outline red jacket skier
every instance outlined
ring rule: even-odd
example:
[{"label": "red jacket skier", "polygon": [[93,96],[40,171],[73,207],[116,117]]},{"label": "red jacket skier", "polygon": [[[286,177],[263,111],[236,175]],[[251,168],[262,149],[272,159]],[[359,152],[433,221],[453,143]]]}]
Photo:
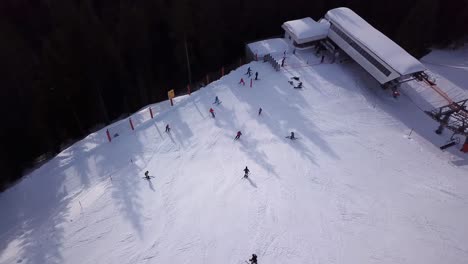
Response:
[{"label": "red jacket skier", "polygon": [[213,118],[215,118],[215,116],[214,111],[211,107],[209,111],[210,112]]},{"label": "red jacket skier", "polygon": [[464,144],[462,148],[462,149],[459,150],[465,153],[468,153],[468,137],[466,137]]},{"label": "red jacket skier", "polygon": [[239,84],[241,84],[245,86],[245,82],[244,82],[243,78],[241,78]]}]

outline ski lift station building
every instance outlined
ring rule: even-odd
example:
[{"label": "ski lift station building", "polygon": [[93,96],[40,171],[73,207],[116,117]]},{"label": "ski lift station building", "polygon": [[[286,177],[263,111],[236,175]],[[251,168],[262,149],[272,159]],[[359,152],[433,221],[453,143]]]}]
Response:
[{"label": "ski lift station building", "polygon": [[419,61],[382,33],[373,27],[349,8],[339,7],[328,11],[324,17],[317,22],[310,18],[305,18],[286,22],[281,26],[285,31],[284,38],[265,40],[248,44],[247,47],[247,56],[252,58],[255,56],[262,57],[268,54],[281,53],[288,51],[297,49],[302,50],[315,47],[318,42],[335,56],[337,51],[341,51],[345,53],[362,67],[382,85],[390,84],[394,85],[407,80],[411,80],[426,69]]}]

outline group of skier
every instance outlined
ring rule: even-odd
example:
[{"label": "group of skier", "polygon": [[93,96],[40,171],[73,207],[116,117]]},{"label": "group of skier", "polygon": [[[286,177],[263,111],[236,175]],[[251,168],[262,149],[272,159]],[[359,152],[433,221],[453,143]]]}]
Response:
[{"label": "group of skier", "polygon": [[[247,72],[243,75],[248,75],[248,77],[251,77],[252,75],[252,71],[250,67],[248,67]],[[241,85],[245,86],[245,82],[243,78],[241,78],[238,84],[243,84]],[[258,72],[255,72],[255,76],[254,80],[258,80]]]}]

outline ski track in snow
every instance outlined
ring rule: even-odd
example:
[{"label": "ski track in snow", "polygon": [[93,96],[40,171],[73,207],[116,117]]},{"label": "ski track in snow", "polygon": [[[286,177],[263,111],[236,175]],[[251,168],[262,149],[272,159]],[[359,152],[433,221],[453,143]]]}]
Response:
[{"label": "ski track in snow", "polygon": [[[354,264],[371,263],[434,264],[439,263],[464,264],[468,258],[468,231],[465,226],[468,215],[468,158],[457,151],[458,145],[442,153],[438,148],[450,135],[437,136],[433,132],[437,125],[417,108],[439,102],[417,84],[407,86],[401,97],[395,100],[354,63],[318,64],[306,67],[291,67],[276,73],[267,63],[254,62],[243,66],[191,95],[175,98],[175,107],[169,107],[167,102],[151,105],[156,118],[151,121],[145,108],[134,115],[136,129],[133,133],[125,131],[128,125],[124,119],[110,126],[110,130],[121,135],[107,144],[104,130],[91,135],[67,149],[0,195],[0,264],[19,263],[221,263],[234,264],[243,263],[254,253],[258,255],[260,263],[313,263]],[[444,85],[444,70],[437,74],[436,68],[454,64],[437,52],[427,60],[437,64],[431,68]],[[260,80],[254,81],[253,88],[236,84],[249,66],[259,73]],[[303,64],[315,55],[298,53],[287,58],[290,64]],[[460,95],[458,84],[468,80],[451,76],[449,91]],[[293,89],[288,82],[291,76],[300,76],[304,89]],[[299,139],[292,141],[285,138],[292,130]],[[247,179],[242,178],[245,165],[252,171]],[[238,141],[232,140],[239,129],[243,134]],[[142,178],[146,170],[154,177],[148,180]],[[213,106],[215,95],[224,103]],[[213,119],[208,111],[211,106],[217,113]],[[167,134],[163,128],[169,123],[172,130]],[[258,116],[259,107],[263,108],[262,116]]]}]

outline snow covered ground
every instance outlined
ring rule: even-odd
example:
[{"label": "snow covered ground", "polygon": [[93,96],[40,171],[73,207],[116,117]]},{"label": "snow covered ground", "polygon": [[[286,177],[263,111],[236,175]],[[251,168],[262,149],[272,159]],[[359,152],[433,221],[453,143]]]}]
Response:
[{"label": "snow covered ground", "polygon": [[[132,116],[138,123],[135,132],[122,134],[110,143],[106,142],[105,129],[77,143],[0,195],[0,263],[120,263],[206,263],[241,264],[256,252],[261,264],[307,263],[328,264],[397,263],[420,264],[466,264],[468,257],[468,157],[458,151],[459,145],[443,153],[438,148],[450,135],[437,136],[433,131],[438,125],[417,108],[405,94],[396,101],[356,64],[323,64],[306,67],[290,67],[287,71],[275,72],[268,63],[254,62],[242,67],[190,96],[178,97],[172,109],[166,102],[155,105],[156,120],[149,120],[147,109]],[[238,85],[248,66],[260,74],[253,88]],[[294,89],[288,82],[291,76],[300,76],[304,89]],[[242,179],[245,165],[252,171],[249,179]],[[284,138],[293,130],[299,139],[294,141]],[[142,178],[146,170],[154,177],[149,181]],[[218,107],[212,104],[216,94],[222,102]],[[239,129],[243,134],[239,141],[232,140]],[[169,134],[163,131],[167,122],[173,128]],[[215,108],[216,118],[210,118],[209,107]],[[259,106],[263,108],[262,116],[257,115]],[[123,126],[127,119],[111,127]]]}]

